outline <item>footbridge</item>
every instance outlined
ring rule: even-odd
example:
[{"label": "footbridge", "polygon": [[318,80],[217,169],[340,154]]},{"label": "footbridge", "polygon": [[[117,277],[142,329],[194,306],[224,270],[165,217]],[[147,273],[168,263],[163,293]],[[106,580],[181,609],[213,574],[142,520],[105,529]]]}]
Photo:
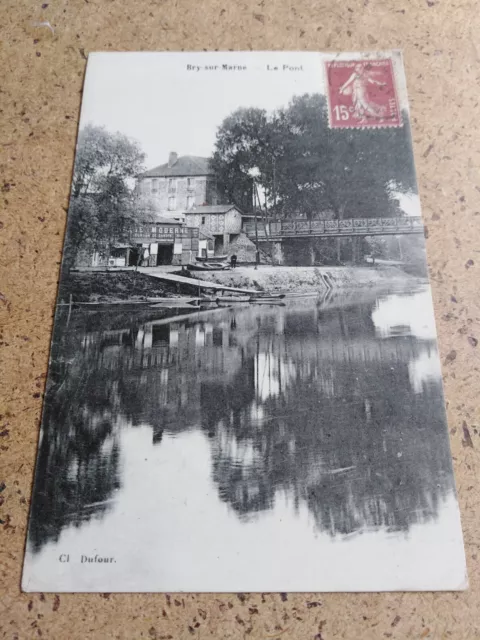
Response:
[{"label": "footbridge", "polygon": [[347,219],[337,220],[317,220],[293,219],[278,221],[258,222],[255,230],[255,223],[248,223],[245,228],[247,236],[252,239],[279,241],[289,238],[317,237],[322,238],[333,237],[374,236],[416,234],[424,234],[423,222],[421,217],[403,216],[404,217]]}]

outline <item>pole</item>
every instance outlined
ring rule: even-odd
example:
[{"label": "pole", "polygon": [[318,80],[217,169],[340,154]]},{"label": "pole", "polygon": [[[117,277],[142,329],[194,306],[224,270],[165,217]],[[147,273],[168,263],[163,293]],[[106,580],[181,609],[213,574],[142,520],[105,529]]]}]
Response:
[{"label": "pole", "polygon": [[[257,208],[255,204],[254,205],[254,210],[255,232],[255,245],[256,249],[255,256],[255,270],[257,270],[259,262],[259,258],[258,237],[258,233],[257,212]],[[254,193],[254,203],[256,203],[256,198],[258,195],[256,188],[256,184],[254,183],[255,188]]]},{"label": "pole", "polygon": [[73,296],[70,292],[69,299],[69,308],[67,320],[67,327],[68,327],[72,310],[73,300]]},{"label": "pole", "polygon": [[[273,259],[273,253],[271,237],[269,237],[269,231],[268,212],[266,204],[266,192],[265,194],[265,211],[262,210],[262,216],[264,223],[264,230],[265,238],[270,244],[270,254]],[[258,189],[258,185],[255,184],[257,197],[261,209],[260,201],[261,202],[259,193]]]},{"label": "pole", "polygon": [[276,221],[276,159],[274,155],[273,157],[273,194],[272,192],[273,200],[273,216]]}]

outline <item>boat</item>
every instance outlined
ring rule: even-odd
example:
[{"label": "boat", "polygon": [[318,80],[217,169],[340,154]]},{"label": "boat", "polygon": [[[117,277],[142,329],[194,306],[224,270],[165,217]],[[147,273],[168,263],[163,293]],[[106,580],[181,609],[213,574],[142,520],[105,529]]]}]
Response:
[{"label": "boat", "polygon": [[217,297],[216,300],[217,304],[222,304],[243,303],[250,302],[251,298],[251,296],[223,296],[221,297]]},{"label": "boat", "polygon": [[197,264],[189,263],[186,268],[191,271],[211,271],[226,270],[231,268],[227,263],[218,262],[206,262],[201,264]]},{"label": "boat", "polygon": [[264,301],[269,300],[267,301],[276,300],[281,300],[285,298],[286,294],[279,294],[259,292],[258,294],[253,294],[255,295],[250,296],[250,301]]},{"label": "boat", "polygon": [[252,302],[277,303],[284,299],[286,294],[273,294],[260,292],[257,294],[246,296],[238,295],[240,296],[225,296],[217,297],[216,300],[217,304],[226,304],[239,303]]},{"label": "boat", "polygon": [[66,307],[71,307],[75,309],[81,309],[91,311],[104,311],[112,309],[121,310],[128,310],[128,311],[140,308],[145,308],[149,307],[151,303],[146,300],[116,300],[112,301],[100,301],[92,302],[72,301],[72,303],[59,303],[59,306]]},{"label": "boat", "polygon": [[180,310],[185,310],[189,309],[194,310],[200,305],[192,305],[183,303],[175,303],[170,305],[164,304],[153,304],[149,305],[149,308],[154,309],[173,310],[171,309]]},{"label": "boat", "polygon": [[250,302],[256,304],[271,304],[284,305],[283,299],[285,298],[286,294],[278,294],[272,293],[260,292],[257,294],[255,294],[250,297]]},{"label": "boat", "polygon": [[193,304],[197,302],[202,299],[201,297],[189,296],[175,296],[171,297],[151,297],[147,298],[148,302],[152,304],[165,304],[178,303]]},{"label": "boat", "polygon": [[150,304],[150,308],[165,309],[189,309],[198,307],[200,305],[196,299],[189,300],[185,300],[172,298],[172,299],[167,300],[159,302],[155,302]]},{"label": "boat", "polygon": [[282,299],[274,298],[257,298],[249,300],[251,303],[256,304],[275,305],[282,306],[286,306],[285,301],[284,303]]},{"label": "boat", "polygon": [[213,260],[215,262],[224,262],[228,260],[228,255],[220,255],[216,256],[209,257],[205,256],[196,256],[196,261],[201,262],[209,262]]}]

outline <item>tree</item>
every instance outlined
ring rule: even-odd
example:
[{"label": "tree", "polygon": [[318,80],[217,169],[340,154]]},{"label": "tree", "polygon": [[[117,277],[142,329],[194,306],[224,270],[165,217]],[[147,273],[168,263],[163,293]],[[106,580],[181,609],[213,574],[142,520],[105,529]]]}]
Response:
[{"label": "tree", "polygon": [[253,183],[248,171],[254,168],[264,168],[266,154],[269,144],[269,123],[267,114],[265,110],[252,108],[240,108],[224,120],[217,133],[215,152],[212,161],[212,167],[217,177],[217,189],[232,202],[242,210],[247,211],[251,210],[253,199]]},{"label": "tree", "polygon": [[294,98],[288,107],[270,114],[260,109],[239,109],[225,119],[218,131],[213,164],[225,193],[240,207],[239,196],[244,193],[250,167],[259,167],[258,182],[265,195],[269,208],[279,217],[295,217],[303,215],[310,219],[327,211],[336,219],[348,217],[384,217],[401,214],[397,193],[416,193],[416,181],[411,159],[411,146],[408,113],[403,114],[404,126],[397,128],[362,129],[333,129],[329,127],[326,99],[324,95],[312,94]]},{"label": "tree", "polygon": [[145,156],[137,142],[120,133],[110,133],[105,128],[89,124],[79,133],[73,179],[72,196],[76,197],[101,191],[106,179],[115,178],[123,181],[137,176],[142,170]]},{"label": "tree", "polygon": [[119,133],[110,133],[105,128],[88,124],[79,134],[72,186],[65,254],[67,267],[73,263],[77,251],[81,250],[109,252],[109,248],[113,239],[125,239],[132,223],[139,214],[132,183],[134,178],[142,171],[145,156],[137,142]]},{"label": "tree", "polygon": [[404,112],[404,126],[400,128],[358,129],[331,129],[328,124],[327,107],[325,97],[320,95],[306,95],[292,100],[287,110],[287,117],[290,133],[285,151],[282,179],[278,178],[279,184],[279,194],[287,214],[293,211],[302,212],[309,218],[326,208],[330,210],[335,218],[384,217],[401,214],[397,194],[416,191],[416,183],[411,158],[411,148],[408,115]]}]

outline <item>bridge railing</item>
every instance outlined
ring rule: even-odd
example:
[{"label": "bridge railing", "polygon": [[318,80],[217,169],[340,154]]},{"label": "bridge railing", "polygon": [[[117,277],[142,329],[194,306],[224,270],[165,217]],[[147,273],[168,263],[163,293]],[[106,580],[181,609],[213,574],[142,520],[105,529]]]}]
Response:
[{"label": "bridge railing", "polygon": [[[257,222],[257,231],[259,239],[294,236],[365,235],[399,234],[406,233],[421,233],[423,229],[422,217],[406,217],[349,219],[337,220],[315,220],[295,219],[278,221],[266,223]],[[246,234],[250,237],[255,238],[255,223],[248,223],[245,227]]]}]

